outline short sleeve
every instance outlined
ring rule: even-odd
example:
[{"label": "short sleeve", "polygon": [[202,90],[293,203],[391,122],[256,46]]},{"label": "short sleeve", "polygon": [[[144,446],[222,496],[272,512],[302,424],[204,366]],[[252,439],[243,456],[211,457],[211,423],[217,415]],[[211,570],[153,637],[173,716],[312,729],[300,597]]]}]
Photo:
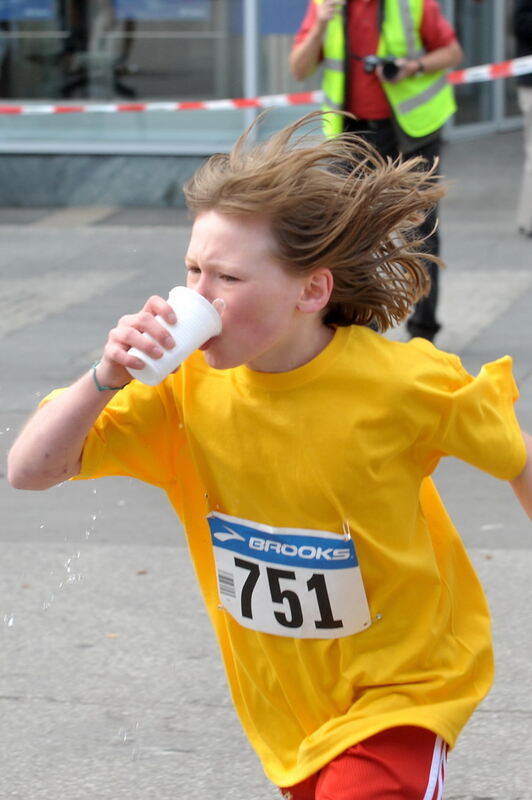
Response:
[{"label": "short sleeve", "polygon": [[[184,435],[180,417],[180,410],[171,387],[171,378],[156,387],[149,387],[137,381],[133,381],[124,389],[115,395],[97,419],[86,439],[83,451],[80,473],[77,478],[97,478],[107,476],[129,476],[163,488],[176,481],[180,449],[183,444]],[[60,390],[55,390],[41,402],[51,402]]]},{"label": "short sleeve", "polygon": [[309,0],[307,10],[304,18],[300,26],[293,39],[293,47],[294,47],[302,43],[307,37],[316,22],[317,14],[316,6],[314,0]]},{"label": "short sleeve", "polygon": [[413,425],[413,415],[418,416],[418,455],[423,458],[426,474],[431,473],[442,455],[454,456],[498,478],[510,480],[520,474],[526,463],[526,449],[514,406],[519,394],[512,372],[512,359],[508,356],[484,365],[475,378],[465,370],[458,357],[443,353],[430,346],[436,355],[432,362],[432,368],[419,374],[409,419]]},{"label": "short sleeve", "polygon": [[178,468],[179,452],[183,444],[183,429],[179,409],[166,382],[156,387],[149,387],[135,381],[116,395],[97,420],[86,441],[82,458],[80,477],[91,478],[112,475],[123,475],[132,477],[163,488],[176,480],[176,472]]},{"label": "short sleeve", "polygon": [[452,26],[443,14],[439,4],[434,0],[425,0],[420,33],[424,44],[428,52],[439,48],[448,46],[457,39],[456,34]]}]

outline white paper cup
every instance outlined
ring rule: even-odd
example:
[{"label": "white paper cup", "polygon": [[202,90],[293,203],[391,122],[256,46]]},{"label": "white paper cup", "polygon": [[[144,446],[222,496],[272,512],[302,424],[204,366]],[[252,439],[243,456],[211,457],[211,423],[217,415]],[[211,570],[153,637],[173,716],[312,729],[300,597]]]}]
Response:
[{"label": "white paper cup", "polygon": [[[159,315],[155,315],[159,323],[170,332],[176,344],[171,350],[164,350],[163,357],[155,359],[133,347],[128,352],[143,361],[146,366],[142,369],[127,368],[132,377],[150,386],[156,385],[179,366],[188,356],[211,338],[220,334],[222,329],[221,316],[210,302],[197,292],[184,286],[176,286],[169,292],[168,302],[176,313],[177,323],[169,326]],[[149,339],[154,340],[148,333],[143,333]]]}]

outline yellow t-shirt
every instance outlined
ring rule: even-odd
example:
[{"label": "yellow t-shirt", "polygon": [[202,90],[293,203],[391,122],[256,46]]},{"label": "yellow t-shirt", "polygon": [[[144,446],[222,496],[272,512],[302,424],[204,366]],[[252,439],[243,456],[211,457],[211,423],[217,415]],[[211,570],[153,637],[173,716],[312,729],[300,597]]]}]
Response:
[{"label": "yellow t-shirt", "polygon": [[[339,328],[330,344],[311,362],[286,374],[257,373],[244,366],[224,371],[209,369],[201,353],[193,354],[177,373],[153,389],[134,381],[112,399],[89,434],[83,453],[81,478],[127,474],[164,488],[185,527],[195,569],[221,649],[236,711],[269,779],[285,787],[306,778],[350,745],[392,726],[415,725],[433,730],[452,746],[466,720],[489,689],[493,671],[489,615],[484,595],[460,539],[429,477],[442,455],[454,455],[498,477],[511,480],[522,471],[527,456],[513,407],[517,395],[509,356],[484,366],[476,379],[467,373],[456,356],[441,352],[423,340],[395,343],[364,327]],[[342,634],[343,617],[358,616],[354,633]],[[310,613],[317,627],[314,635],[300,633]],[[352,596],[346,576],[363,583]],[[267,613],[273,629],[260,628]]]}]

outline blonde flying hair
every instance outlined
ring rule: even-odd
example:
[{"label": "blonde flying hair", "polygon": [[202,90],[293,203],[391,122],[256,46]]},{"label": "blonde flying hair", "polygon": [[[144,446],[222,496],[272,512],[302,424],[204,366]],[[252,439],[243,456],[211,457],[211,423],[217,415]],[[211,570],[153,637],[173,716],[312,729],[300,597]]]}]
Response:
[{"label": "blonde flying hair", "polygon": [[322,123],[322,112],[313,112],[276,133],[264,142],[255,143],[251,134],[257,121],[240,137],[229,154],[218,154],[209,158],[186,184],[184,190],[187,205],[195,215],[210,210],[241,217],[254,216],[269,220],[277,248],[276,255],[284,269],[294,272],[311,272],[317,268],[330,268],[334,278],[334,287],[323,317],[324,323],[338,326],[369,325],[384,331],[405,319],[411,312],[413,304],[429,290],[429,278],[424,263],[428,259],[441,264],[437,257],[422,252],[423,241],[417,228],[444,193],[433,166],[429,168],[422,158],[412,158],[405,162],[383,158],[360,137],[348,133],[323,141],[308,129],[309,123]]}]

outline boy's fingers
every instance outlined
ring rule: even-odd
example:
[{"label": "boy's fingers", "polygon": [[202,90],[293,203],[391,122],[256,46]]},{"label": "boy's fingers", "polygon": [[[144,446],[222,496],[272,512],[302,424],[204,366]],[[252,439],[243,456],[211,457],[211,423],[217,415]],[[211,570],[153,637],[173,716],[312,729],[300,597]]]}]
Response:
[{"label": "boy's fingers", "polygon": [[154,315],[160,315],[169,325],[174,325],[177,321],[175,313],[166,300],[159,296],[153,296],[148,299],[142,311],[146,311]]},{"label": "boy's fingers", "polygon": [[[147,343],[154,344],[146,337],[142,337],[141,334],[146,333],[153,337],[160,346],[166,349],[171,349],[176,343],[171,335],[167,330],[145,306],[145,309],[135,315],[126,315],[120,319],[117,326],[110,334],[113,339],[121,341],[125,345],[138,347],[148,353]],[[174,319],[175,317],[174,311],[170,309]],[[167,311],[166,316],[170,316]]]}]

